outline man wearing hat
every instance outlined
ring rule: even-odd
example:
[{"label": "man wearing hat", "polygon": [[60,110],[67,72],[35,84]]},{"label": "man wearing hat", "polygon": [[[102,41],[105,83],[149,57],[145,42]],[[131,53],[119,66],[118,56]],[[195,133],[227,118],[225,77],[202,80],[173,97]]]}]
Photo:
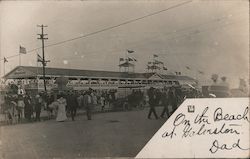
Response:
[{"label": "man wearing hat", "polygon": [[161,114],[161,118],[164,118],[164,116],[166,113],[169,118],[170,115],[168,107],[169,104],[168,99],[168,91],[166,87],[165,87],[163,91],[161,101],[162,99],[162,103],[164,107],[164,108]]},{"label": "man wearing hat", "polygon": [[92,102],[93,104],[91,94],[91,89],[89,89],[85,94],[83,97],[83,103],[82,101],[84,108],[85,106],[87,118],[89,120],[91,120],[92,110]]},{"label": "man wearing hat", "polygon": [[168,99],[169,105],[173,106],[172,107],[172,114],[177,108],[177,100],[176,91],[175,87],[171,86],[173,87],[170,87],[170,89],[168,93]]},{"label": "man wearing hat", "polygon": [[40,116],[42,104],[42,99],[40,95],[38,93],[35,98],[35,108],[36,116],[35,120],[38,121],[40,121]]},{"label": "man wearing hat", "polygon": [[155,109],[156,101],[156,97],[155,88],[151,87],[148,91],[149,102],[150,108],[148,115],[148,119],[151,119],[151,114],[153,113],[156,119],[158,119],[158,117]]},{"label": "man wearing hat", "polygon": [[71,92],[70,90],[69,95],[67,98],[67,107],[71,115],[72,121],[76,120],[73,118],[76,116],[76,112],[78,103],[77,98],[74,94],[72,90]]}]

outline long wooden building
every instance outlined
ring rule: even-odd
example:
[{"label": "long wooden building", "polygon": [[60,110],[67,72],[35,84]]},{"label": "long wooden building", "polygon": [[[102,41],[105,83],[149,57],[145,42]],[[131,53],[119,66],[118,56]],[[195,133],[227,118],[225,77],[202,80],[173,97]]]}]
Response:
[{"label": "long wooden building", "polygon": [[[48,90],[51,90],[57,87],[56,80],[59,77],[64,77],[68,79],[67,86],[68,87],[74,90],[82,90],[90,88],[95,89],[116,89],[126,87],[146,87],[148,88],[152,86],[157,88],[163,88],[164,86],[181,85],[196,85],[196,80],[192,78],[187,76],[177,75],[170,75],[155,73],[143,73],[121,72],[106,71],[88,70],[71,69],[57,68],[46,68],[46,85]],[[43,80],[42,67],[18,66],[3,77],[8,82],[17,82],[25,86],[25,89],[32,89],[43,90]]]}]

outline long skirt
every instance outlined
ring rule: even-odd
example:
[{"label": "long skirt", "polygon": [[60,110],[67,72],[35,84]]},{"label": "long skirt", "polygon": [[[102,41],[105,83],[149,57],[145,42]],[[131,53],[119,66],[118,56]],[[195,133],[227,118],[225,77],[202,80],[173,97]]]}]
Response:
[{"label": "long skirt", "polygon": [[60,121],[58,122],[62,121],[65,121],[67,118],[66,113],[65,106],[60,104],[58,107],[57,116],[56,121]]}]

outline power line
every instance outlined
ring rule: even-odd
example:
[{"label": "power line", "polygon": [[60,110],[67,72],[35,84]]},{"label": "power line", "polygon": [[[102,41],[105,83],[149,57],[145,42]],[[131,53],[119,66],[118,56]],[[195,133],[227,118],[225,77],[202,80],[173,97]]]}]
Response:
[{"label": "power line", "polygon": [[[212,30],[210,29],[199,29],[198,32],[190,30],[193,31],[189,33],[185,33],[181,35],[178,35],[177,32],[182,32],[184,30],[193,28],[195,26],[201,26],[204,24],[197,24],[199,25],[195,25],[184,28],[181,29],[176,31],[175,34],[177,34],[176,36],[170,37],[166,39],[169,40],[174,39],[181,38],[189,36],[196,34],[198,34]],[[140,41],[136,43],[138,44],[133,45],[129,45],[129,47],[132,47],[144,45],[150,42],[152,42],[152,40],[145,42]],[[223,28],[227,26],[229,26],[233,24],[238,24],[238,22],[234,22],[232,23],[228,23],[228,24],[217,27],[213,27],[211,28],[215,30]],[[109,52],[114,52],[121,51],[121,49],[114,49],[112,50],[107,51]],[[92,51],[93,53],[97,53],[101,51],[102,51],[104,50],[100,50],[98,51]],[[19,55],[11,55],[13,56],[9,56],[8,58],[11,58],[17,56]],[[32,53],[30,52],[38,49],[33,49],[26,52]],[[163,35],[165,36],[173,33],[167,33],[165,34]],[[207,22],[203,23],[205,24],[209,24],[208,20]],[[212,20],[210,22],[212,23],[216,20]],[[223,19],[224,19],[224,17],[220,17],[223,18],[220,21]],[[155,40],[157,39],[153,39],[153,41]],[[219,17],[218,19],[220,19]],[[150,39],[152,39],[151,37]],[[41,46],[40,48],[42,48]],[[162,53],[161,55],[163,55]]]},{"label": "power line", "polygon": [[[197,27],[203,26],[205,25],[207,27],[206,25],[213,23],[218,23],[222,22],[227,19],[229,19],[229,16],[221,16],[223,17],[212,19],[214,20],[207,21],[203,23],[193,25],[183,28],[180,29],[175,31],[176,32],[169,32],[162,35],[163,36],[165,36],[173,34],[177,34],[177,36],[175,36],[167,39],[174,39],[184,37],[188,35],[197,34],[196,32],[192,32],[191,34],[189,33],[181,35],[179,35],[178,36],[178,32],[183,32],[183,31],[191,29]],[[133,45],[130,45],[130,47],[140,46],[141,45],[145,45],[145,43],[141,41],[136,41],[138,42],[132,42],[137,44]],[[30,50],[27,51],[27,54],[31,53],[36,50],[40,49],[43,47],[38,47],[40,48],[37,48]],[[111,52],[121,51],[121,49],[114,49],[110,51],[113,51]],[[14,57],[19,56],[17,55],[14,55],[7,57],[8,59]],[[91,52],[97,53],[101,51],[102,51],[104,50],[100,50],[98,51],[93,51]],[[152,38],[152,37],[149,38],[150,42],[152,42]],[[201,30],[199,29],[198,33],[203,30]],[[159,36],[154,36],[153,38],[156,37],[157,37]],[[143,41],[145,41],[144,39]],[[146,43],[148,43],[147,41]],[[139,46],[138,44],[139,42]],[[2,58],[1,60],[3,60]]]},{"label": "power line", "polygon": [[97,34],[101,32],[102,32],[116,28],[121,26],[124,25],[140,20],[154,15],[159,14],[168,10],[179,7],[188,3],[192,2],[192,0],[188,1],[187,1],[170,7],[166,9],[155,12],[138,18],[126,21],[117,25],[116,25],[102,29],[103,30],[100,30],[87,34],[81,36],[66,40],[62,41],[52,44],[45,46],[48,47],[49,47],[57,45],[71,41],[86,37]]},{"label": "power line", "polygon": [[[193,25],[183,28],[179,29],[174,32],[163,33],[160,37],[162,38],[169,35],[174,34],[176,34],[172,37],[166,39],[175,39],[185,37],[189,35],[196,34],[197,34],[203,31],[208,29],[202,29],[198,28],[198,30],[190,30],[192,29],[197,27],[206,26],[206,28],[208,24],[215,23],[219,23],[224,21],[222,20],[230,19],[225,17],[227,16],[222,16],[222,17],[211,20],[206,22]],[[159,38],[159,36],[157,35],[152,37],[146,39],[146,40],[150,40],[145,42],[145,38],[144,40],[142,40],[130,43],[133,45],[128,44],[129,48],[135,48],[133,47],[144,45],[155,40]],[[109,52],[115,52],[123,50],[121,49],[114,49],[112,50],[107,51]],[[177,34],[180,32],[187,31],[185,30],[189,30],[191,31],[186,33],[185,33],[181,35]],[[103,52],[103,50],[100,50],[96,51],[91,51],[92,53],[96,53]],[[234,23],[229,23],[232,24],[236,24]],[[223,25],[222,27],[224,27]]]},{"label": "power line", "polygon": [[[117,25],[116,25],[102,29],[97,31],[80,36],[66,40],[51,44],[44,46],[45,48],[53,46],[62,44],[68,42],[83,38],[93,35],[109,30],[119,27],[123,25],[124,25],[135,22],[136,21],[149,17],[156,15],[169,10],[172,9],[176,8],[189,3],[193,1],[191,0],[187,1],[186,1],[170,7],[163,10],[158,11],[145,15],[141,17],[126,21]],[[36,50],[38,50],[42,48],[43,47],[39,47],[31,50],[28,50],[27,53],[30,53]],[[18,56],[19,55],[12,55],[14,56],[6,57],[7,59]],[[3,60],[2,58],[0,61]]]}]

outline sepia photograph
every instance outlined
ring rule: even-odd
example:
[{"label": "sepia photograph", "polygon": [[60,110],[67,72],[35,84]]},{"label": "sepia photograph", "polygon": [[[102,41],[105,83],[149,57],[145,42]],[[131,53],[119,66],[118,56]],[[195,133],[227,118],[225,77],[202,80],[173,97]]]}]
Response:
[{"label": "sepia photograph", "polygon": [[250,158],[250,150],[249,83],[249,0],[8,0],[1,0],[0,5],[0,159],[69,159],[92,158],[243,158]]}]

